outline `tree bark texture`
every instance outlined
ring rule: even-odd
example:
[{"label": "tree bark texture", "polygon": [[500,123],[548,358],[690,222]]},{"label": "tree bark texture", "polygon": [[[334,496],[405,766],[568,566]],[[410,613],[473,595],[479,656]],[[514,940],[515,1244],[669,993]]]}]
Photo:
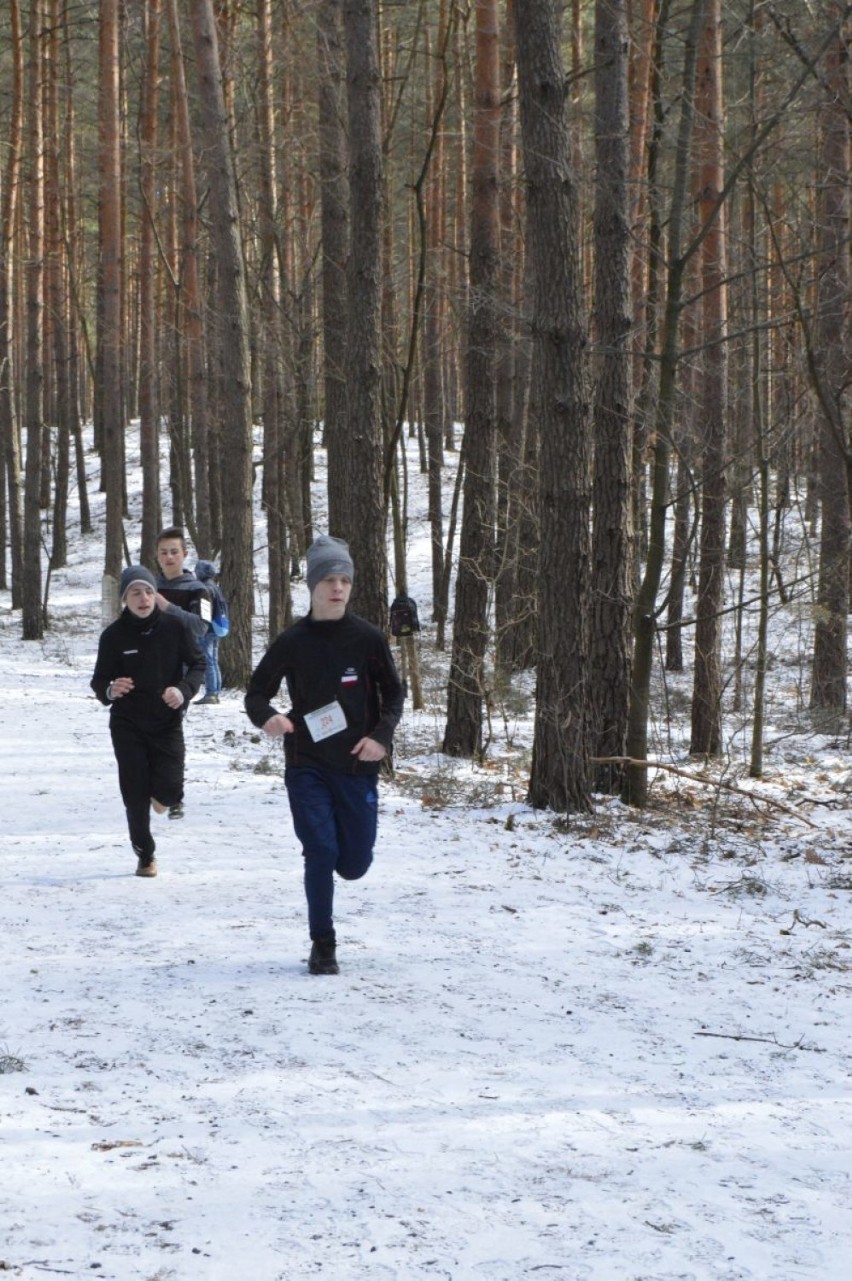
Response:
[{"label": "tree bark texture", "polygon": [[209,184],[213,242],[218,264],[218,320],[215,350],[222,391],[221,453],[227,464],[222,470],[223,551],[220,565],[223,588],[230,605],[231,628],[227,645],[222,647],[223,683],[245,688],[252,670],[253,556],[251,394],[248,310],[235,174],[219,53],[218,39],[212,0],[190,0]]},{"label": "tree bark texture", "polygon": [[721,612],[724,594],[725,548],[726,455],[728,399],[727,286],[726,206],[717,204],[724,185],[724,146],[721,0],[708,0],[697,69],[696,92],[696,157],[698,161],[697,205],[701,216],[702,230],[709,225],[701,251],[703,369],[699,444],[701,459],[701,519],[699,539],[699,577],[696,607],[695,649],[690,751],[715,757],[722,749]]},{"label": "tree bark texture", "polygon": [[42,45],[44,26],[44,12],[41,0],[31,0],[28,40],[28,75],[25,122],[25,189],[28,233],[26,271],[26,450],[23,553],[26,569],[22,586],[22,635],[24,640],[41,639],[44,633],[44,618],[42,605],[41,488],[43,415],[44,205],[44,174],[42,96]]},{"label": "tree bark texture", "polygon": [[[637,763],[628,766],[622,798],[639,807],[647,804],[648,725],[651,681],[656,637],[657,599],[664,567],[667,519],[669,506],[671,441],[676,402],[676,378],[680,355],[679,336],[685,263],[681,252],[691,151],[697,50],[704,17],[705,0],[693,0],[684,50],[681,97],[671,196],[668,208],[668,259],[659,371],[659,385],[654,422],[654,446],[647,560],[635,602],[633,664],[627,732],[627,756]],[[657,203],[657,193],[651,192],[652,205]]]},{"label": "tree bark texture", "polygon": [[[818,294],[819,435],[820,563],[810,708],[840,723],[847,706],[847,643],[849,600],[850,510],[849,477],[850,443],[848,403],[850,380],[850,270],[849,245],[850,193],[850,147],[848,105],[849,77],[849,51],[842,28],[829,52],[826,65],[827,97],[821,113],[821,174],[817,201],[821,237]],[[833,5],[837,17],[841,6]]]},{"label": "tree bark texture", "polygon": [[540,537],[538,576],[539,617],[535,727],[529,794],[531,804],[562,812],[587,810],[590,802],[589,752],[591,730],[588,705],[590,505],[591,495],[591,447],[586,383],[586,336],[579,254],[579,227],[557,10],[553,0],[519,0],[516,6],[518,74],[529,236],[534,288],[532,329],[535,349],[532,398],[540,423],[539,511]]},{"label": "tree bark texture", "polygon": [[[627,0],[597,0],[595,33],[596,173],[594,223],[595,259],[595,312],[594,339],[598,352],[594,406],[595,463],[593,489],[593,514],[590,661],[590,701],[594,724],[594,755],[602,757],[624,756],[631,669],[632,571],[630,365],[631,312],[629,286],[628,86],[627,81],[628,51]],[[619,793],[622,785],[621,766],[596,766],[596,790]]]},{"label": "tree bark texture", "polygon": [[287,540],[287,494],[284,434],[284,342],[282,332],[281,275],[277,236],[278,194],[275,159],[272,18],[270,0],[257,0],[257,19],[259,75],[258,82],[258,143],[260,154],[259,228],[261,257],[265,267],[260,285],[261,331],[258,335],[258,361],[261,371],[260,403],[263,421],[263,505],[266,516],[268,552],[267,557],[269,579],[268,628],[270,638],[274,638],[285,627],[291,616],[290,569]]},{"label": "tree bark texture", "polygon": [[[423,402],[423,423],[427,450],[428,506],[431,552],[433,620],[441,609],[441,586],[444,564],[443,519],[443,477],[444,457],[443,444],[446,432],[447,402],[445,379],[446,312],[445,303],[446,288],[443,247],[445,234],[446,144],[445,131],[442,125],[436,133],[432,162],[419,196],[425,227],[420,229],[426,240],[424,308],[421,350]],[[438,35],[440,55],[436,62],[431,96],[433,102],[442,100],[448,90],[446,44],[447,31],[446,0],[442,0]],[[429,125],[433,128],[434,106],[430,112]]]},{"label": "tree bark texture", "polygon": [[188,467],[183,494],[185,517],[190,526],[199,556],[209,557],[212,553],[214,537],[211,507],[209,414],[204,309],[199,262],[200,223],[195,160],[192,144],[189,97],[187,88],[177,0],[168,0],[173,97],[178,141],[178,166],[181,201],[180,250],[178,269],[180,330],[185,351],[186,385],[184,428],[191,446],[194,477],[194,491]]},{"label": "tree bark texture", "polygon": [[119,2],[115,0],[101,0],[100,15],[99,156],[99,217],[100,259],[98,323],[98,365],[100,372],[100,392],[99,401],[103,443],[101,457],[102,483],[106,496],[106,532],[104,572],[118,583],[123,559],[123,508],[124,419],[121,380],[122,290],[121,161],[120,134]]},{"label": "tree bark texture", "polygon": [[456,587],[452,656],[449,677],[444,751],[451,756],[476,756],[482,749],[482,714],[486,688],[485,662],[489,631],[488,616],[489,594],[494,572],[495,464],[496,430],[497,308],[499,233],[500,71],[499,8],[496,0],[476,0],[476,55],[473,130],[469,321],[466,372],[466,402],[463,453],[465,464],[464,495]]},{"label": "tree bark texture", "polygon": [[351,231],[348,288],[347,360],[348,404],[349,495],[346,523],[339,530],[350,546],[356,571],[352,600],[356,611],[383,628],[387,615],[387,555],[383,491],[383,466],[381,344],[382,205],[381,90],[378,50],[376,0],[344,0],[343,10],[347,65]]},{"label": "tree bark texture", "polygon": [[327,448],[329,530],[333,533],[344,526],[349,490],[349,458],[347,446],[346,318],[347,314],[347,275],[350,245],[349,198],[346,148],[347,129],[346,76],[341,19],[341,0],[321,0],[317,23],[317,41],[319,72],[319,156],[322,235],[322,319],[323,339],[324,435]]},{"label": "tree bark texture", "polygon": [[157,165],[160,31],[160,0],[150,0],[145,10],[146,50],[145,77],[140,115],[140,186],[144,205],[140,230],[139,269],[139,318],[140,334],[139,403],[142,500],[141,560],[150,567],[156,565],[156,542],[161,523],[159,401],[157,371],[157,252],[155,230],[155,219],[157,200]]},{"label": "tree bark texture", "polygon": [[[11,338],[13,286],[12,248],[19,196],[23,113],[24,45],[18,0],[10,0],[10,104],[6,154],[0,197],[0,446],[2,453],[0,464],[5,475],[7,528],[11,567],[11,605],[20,609],[23,580],[23,505],[20,445],[13,392],[13,346]],[[5,570],[6,529],[4,528],[0,541]],[[0,489],[4,478],[0,475]]]},{"label": "tree bark texture", "polygon": [[62,86],[61,31],[59,0],[50,0],[47,20],[44,106],[45,114],[45,304],[51,319],[49,360],[52,364],[53,407],[50,417],[56,423],[52,543],[50,557],[51,570],[64,567],[67,561],[67,524],[70,470],[70,446],[72,434],[68,353],[69,349],[67,324],[69,311],[65,282],[63,233],[64,229],[63,188],[61,173],[62,130],[60,126],[60,98]]}]

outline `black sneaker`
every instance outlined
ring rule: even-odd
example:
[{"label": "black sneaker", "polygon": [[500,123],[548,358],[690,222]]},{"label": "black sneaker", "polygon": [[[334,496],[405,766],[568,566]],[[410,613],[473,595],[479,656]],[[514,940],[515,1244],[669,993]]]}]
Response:
[{"label": "black sneaker", "polygon": [[206,694],[203,698],[196,700],[196,706],[217,705],[221,702],[217,694]]},{"label": "black sneaker", "polygon": [[185,812],[183,802],[180,802],[169,807],[168,812],[168,818],[172,820],[181,819],[185,816]]},{"label": "black sneaker", "polygon": [[313,940],[308,964],[309,972],[314,975],[335,975],[339,973],[339,968],[336,958],[336,941],[334,933],[319,937]]}]

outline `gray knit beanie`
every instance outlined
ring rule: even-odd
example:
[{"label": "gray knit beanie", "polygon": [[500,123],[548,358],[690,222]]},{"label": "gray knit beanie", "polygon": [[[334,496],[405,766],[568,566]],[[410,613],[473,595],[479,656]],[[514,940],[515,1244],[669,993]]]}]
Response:
[{"label": "gray knit beanie", "polygon": [[319,535],[309,548],[306,555],[307,575],[307,583],[310,593],[325,578],[334,574],[346,575],[352,582],[354,578],[354,567],[346,541],[333,536]]},{"label": "gray knit beanie", "polygon": [[156,592],[157,588],[155,579],[152,573],[142,565],[131,565],[123,570],[120,581],[120,598],[122,603],[130,587],[135,583],[142,583],[149,587]]}]

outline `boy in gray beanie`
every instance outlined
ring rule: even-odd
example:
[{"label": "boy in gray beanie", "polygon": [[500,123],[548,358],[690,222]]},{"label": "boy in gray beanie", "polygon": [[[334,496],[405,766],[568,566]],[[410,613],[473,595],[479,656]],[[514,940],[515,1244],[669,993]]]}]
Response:
[{"label": "boy in gray beanie", "polygon": [[[384,632],[347,610],[355,570],[347,545],[341,539],[323,535],[307,551],[307,580],[311,593],[311,610],[275,639],[252,676],[244,702],[251,722],[272,738],[284,736],[286,784],[295,833],[302,846],[311,950],[307,968],[314,975],[338,974],[333,908],[335,874],[345,880],[360,880],[371,866],[377,831],[378,802],[377,781],[381,762],[389,750],[403,707],[403,690]],[[285,682],[291,706],[285,715],[270,703]]]},{"label": "boy in gray beanie", "polygon": [[155,843],[150,828],[150,809],[160,812],[180,805],[183,799],[185,750],[182,724],[184,711],[204,680],[205,658],[182,619],[158,607],[156,579],[144,566],[134,565],[123,570],[120,586],[123,613],[101,633],[91,686],[100,702],[110,708],[110,730],[132,847],[137,859],[136,875],[144,877],[156,877]]},{"label": "boy in gray beanie", "polygon": [[137,583],[143,584],[156,592],[156,581],[153,574],[146,568],[140,565],[132,565],[125,568],[122,572],[120,582],[120,601],[123,606],[130,587]]},{"label": "boy in gray beanie", "polygon": [[319,535],[306,552],[306,579],[309,591],[313,593],[314,589],[321,580],[329,576],[338,574],[348,578],[350,585],[354,582],[354,567],[348,546],[344,540],[330,535]]}]

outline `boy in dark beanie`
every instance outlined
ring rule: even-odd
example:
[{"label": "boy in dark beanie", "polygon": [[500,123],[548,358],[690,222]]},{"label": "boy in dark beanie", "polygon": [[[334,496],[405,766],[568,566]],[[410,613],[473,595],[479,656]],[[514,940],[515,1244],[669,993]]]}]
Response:
[{"label": "boy in dark beanie", "polygon": [[137,858],[137,876],[156,877],[155,843],[150,831],[150,808],[160,813],[181,803],[183,795],[185,750],[182,723],[185,710],[202,683],[205,667],[204,656],[181,618],[162,612],[156,600],[156,581],[148,569],[135,564],[122,571],[120,587],[122,614],[102,632],[91,686],[100,702],[110,707],[110,729],[132,846]]},{"label": "boy in dark beanie", "polygon": [[[285,779],[295,832],[302,846],[311,949],[308,965],[312,974],[338,974],[333,916],[334,874],[351,881],[361,878],[371,865],[377,829],[377,777],[403,709],[404,692],[384,633],[347,609],[355,570],[345,541],[321,535],[307,552],[307,580],[311,595],[311,612],[283,632],[270,647],[253,674],[244,702],[251,721],[271,737],[285,736]],[[292,708],[283,715],[270,703],[285,681]]]}]

